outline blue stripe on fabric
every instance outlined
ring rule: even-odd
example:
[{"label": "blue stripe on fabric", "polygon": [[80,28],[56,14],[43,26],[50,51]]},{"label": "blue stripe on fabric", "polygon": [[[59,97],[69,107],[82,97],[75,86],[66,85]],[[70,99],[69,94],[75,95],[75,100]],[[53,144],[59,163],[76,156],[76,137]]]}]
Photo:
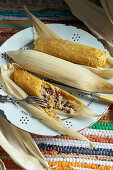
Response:
[{"label": "blue stripe on fabric", "polygon": [[29,27],[33,26],[31,25],[20,25],[16,24],[18,25],[8,24],[0,24],[0,28],[14,28],[21,29]]},{"label": "blue stripe on fabric", "polygon": [[109,156],[113,156],[113,152],[112,149],[95,148],[93,148],[93,149],[81,147],[77,147],[73,146],[75,147],[69,146],[60,146],[47,144],[41,143],[42,144],[38,144],[38,146],[40,149],[41,150],[45,151],[56,150],[59,154],[62,153],[70,154],[73,153],[79,154],[92,155],[102,155]]},{"label": "blue stripe on fabric", "polygon": [[[54,17],[69,16],[74,17],[71,12],[70,10],[64,9],[51,9],[47,8],[49,9],[39,10],[37,10],[33,11],[35,10],[30,10],[32,13],[33,14],[37,17],[39,18],[40,17]],[[26,17],[26,14],[24,10],[0,10],[0,15],[3,16],[9,16],[22,17]]]},{"label": "blue stripe on fabric", "polygon": [[0,42],[0,47],[3,43],[4,42]]}]

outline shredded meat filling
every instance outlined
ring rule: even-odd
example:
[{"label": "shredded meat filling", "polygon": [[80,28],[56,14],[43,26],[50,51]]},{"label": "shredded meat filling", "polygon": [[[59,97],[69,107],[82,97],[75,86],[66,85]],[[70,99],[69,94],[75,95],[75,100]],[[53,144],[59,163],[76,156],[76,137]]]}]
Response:
[{"label": "shredded meat filling", "polygon": [[[71,103],[70,103],[61,95],[60,91],[58,91],[55,87],[51,86],[46,88],[43,86],[42,85],[40,91],[42,96],[46,99],[48,108],[53,108],[61,110],[67,113],[72,113],[74,112],[74,108],[73,108]],[[49,98],[52,98],[54,102],[53,103],[48,101],[51,99]]]}]

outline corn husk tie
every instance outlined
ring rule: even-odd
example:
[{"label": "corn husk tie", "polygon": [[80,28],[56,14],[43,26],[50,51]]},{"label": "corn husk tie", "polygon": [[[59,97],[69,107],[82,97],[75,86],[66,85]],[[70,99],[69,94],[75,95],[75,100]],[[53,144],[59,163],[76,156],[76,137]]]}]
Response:
[{"label": "corn husk tie", "polygon": [[[91,147],[92,147],[92,145],[88,139],[84,136],[67,127],[62,121],[58,121],[54,119],[54,118],[47,115],[42,108],[36,105],[28,104],[23,102],[22,105],[24,107],[31,113],[32,117],[33,117],[40,120],[40,121],[48,126],[54,130],[66,135],[73,137],[76,139],[88,141],[89,142]],[[20,69],[22,68],[16,64],[6,64],[8,65],[3,65],[3,67],[1,69],[1,73],[3,80],[5,84],[5,89],[7,89],[7,93],[14,97],[21,99],[25,98],[27,95],[24,91],[13,82],[11,78],[15,70]]]},{"label": "corn husk tie", "polygon": [[[105,38],[100,36],[104,31],[105,31],[103,35],[104,35],[108,34],[106,33],[112,31],[113,27],[112,24],[108,22],[106,16],[104,13],[99,7],[97,7],[90,2],[87,2],[87,0],[80,1],[74,0],[65,0],[70,7],[71,10],[74,15],[80,19],[85,22],[85,23],[92,32],[95,33],[90,26],[86,21],[87,18],[87,21],[90,21],[89,24],[92,22],[94,23],[97,22],[97,20],[99,13],[100,11],[100,14],[105,15],[105,21],[103,21],[103,27],[104,29],[100,28],[100,30],[102,33],[99,34],[100,37],[99,38],[103,43],[104,41],[106,46]],[[41,37],[54,38],[61,39],[61,37],[52,30],[49,28],[42,22],[32,14],[30,13],[26,7],[25,8],[26,13],[32,22],[34,27],[34,40],[36,40],[39,36]],[[113,78],[113,61],[111,56],[109,56],[109,57],[106,64],[104,68],[95,68],[88,66],[83,66],[85,67],[91,71],[95,73],[104,78]],[[110,50],[110,46],[112,46],[112,41],[110,38],[110,43],[107,42],[108,51],[109,49],[111,53],[112,49]],[[91,13],[90,18],[93,13],[94,13],[94,19],[91,18],[91,22],[89,19],[89,13],[91,10]],[[97,23],[97,27],[95,28],[97,32],[97,30],[99,26],[101,18],[100,17],[102,16],[98,17],[100,18],[99,22]],[[109,31],[105,30],[109,29]],[[105,29],[105,25],[106,27],[106,29]],[[84,10],[79,10],[82,9]],[[85,12],[85,16],[84,14]],[[96,15],[97,17],[95,17]],[[110,24],[110,28],[109,27]],[[89,9],[90,7],[90,10]]]},{"label": "corn husk tie", "polygon": [[[111,56],[113,55],[113,32],[112,34],[113,26],[111,22],[109,22],[112,20],[113,12],[112,8],[113,6],[113,2],[109,1],[105,1],[101,0],[102,6],[103,4],[104,9],[87,0],[80,0],[82,1],[74,0],[65,0],[65,1],[69,6],[71,10],[72,14],[82,21],[84,22],[84,23],[95,36],[106,46],[108,50],[111,54],[108,59],[107,62],[106,66],[103,68],[95,68],[89,67],[87,66],[88,69],[102,77],[107,78],[113,78],[113,61]],[[109,20],[107,16],[110,18],[110,21]],[[108,5],[109,3],[109,7],[108,9]],[[105,8],[106,13],[104,11]],[[112,10],[112,15],[111,13]],[[105,14],[107,13],[107,15]]]},{"label": "corn husk tie", "polygon": [[84,67],[81,66],[77,64],[74,64],[70,62],[52,56],[38,51],[32,50],[19,50],[17,51],[9,51],[8,54],[14,61],[26,70],[36,73],[43,76],[60,82],[79,89],[88,91],[104,93],[113,93],[113,85],[96,74],[93,73]]},{"label": "corn husk tie", "polygon": [[48,163],[47,162],[44,158],[40,151],[33,140],[30,134],[21,130],[18,128],[17,128],[5,120],[0,116],[0,144],[1,146],[17,164],[23,168],[27,169],[28,170],[36,170],[37,168],[41,170],[48,169],[49,167]]}]

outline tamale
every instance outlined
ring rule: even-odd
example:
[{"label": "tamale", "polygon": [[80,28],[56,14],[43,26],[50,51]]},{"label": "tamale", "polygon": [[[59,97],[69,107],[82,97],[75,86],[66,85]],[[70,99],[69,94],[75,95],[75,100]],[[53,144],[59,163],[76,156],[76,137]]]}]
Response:
[{"label": "tamale", "polygon": [[29,94],[27,95],[42,97],[39,90],[40,90],[42,84],[42,80],[37,77],[36,77],[29,73],[23,70],[18,70],[14,72],[14,80],[16,83],[17,84],[24,90]]},{"label": "tamale", "polygon": [[65,60],[69,61],[73,63],[81,64],[93,67],[104,67],[108,58],[107,52],[105,51],[88,46],[73,42],[61,39],[47,38],[41,37],[39,38],[38,38],[34,41],[35,45],[35,50],[37,50],[44,53],[49,54],[56,57],[61,58]]},{"label": "tamale", "polygon": [[64,60],[47,54],[34,50],[19,50],[15,51],[9,51],[8,53],[9,57],[10,57],[24,69],[40,75],[56,81],[58,81],[69,86],[77,88],[82,90],[94,92],[105,93],[113,93],[113,84],[112,84],[99,76],[93,73],[84,67],[80,66],[82,65],[72,63]]},{"label": "tamale", "polygon": [[[56,33],[45,24],[37,18],[32,14],[31,14],[27,8],[25,8],[26,13],[31,21],[32,21],[33,25],[34,39],[35,40],[39,37],[54,38],[61,39],[57,33]],[[89,10],[93,10],[91,9],[94,8],[93,12],[94,12],[94,18],[98,18],[98,17],[95,17],[97,14],[99,17],[98,13],[98,12],[104,14],[102,15],[106,15],[100,10],[103,8],[97,8],[97,6],[94,6],[92,2],[91,4],[90,1],[84,2],[80,2],[80,6],[79,9],[75,4],[79,3],[79,1],[71,1],[65,0],[68,4],[69,6],[73,8],[72,11],[73,13],[78,11],[79,16],[81,17],[82,16],[80,11],[78,10],[82,8],[81,7],[85,9],[84,11],[83,9],[83,17],[85,16],[84,13],[87,12]],[[111,56],[109,56],[106,64],[105,67],[101,68],[102,67],[95,68],[97,67],[93,67],[82,65],[91,71],[104,78],[113,78],[113,60]],[[112,52],[112,45],[109,43],[107,41],[107,44],[104,38],[103,40],[101,35],[100,37],[98,33],[97,37],[102,41],[105,46],[107,46],[109,51]],[[85,21],[85,23],[89,28],[95,35],[97,34],[96,31],[94,31]],[[97,28],[99,25],[97,19],[96,19],[97,23]],[[100,31],[102,32],[106,30],[101,29]],[[106,28],[108,28],[107,24],[108,25],[109,25],[107,21]],[[99,19],[99,24],[101,19],[102,21],[102,19],[103,18]],[[109,38],[110,39],[112,39],[110,35]],[[87,13],[88,15],[89,17],[89,13]],[[108,35],[106,38],[108,39]],[[88,10],[87,11],[87,6],[88,8]],[[111,30],[112,32],[112,27]],[[84,3],[84,5],[82,4]],[[75,8],[76,6],[76,10]],[[82,18],[78,18],[80,19]],[[92,11],[91,12],[92,14]],[[91,19],[92,21],[92,18]],[[105,24],[104,25],[105,27]]]},{"label": "tamale", "polygon": [[[20,103],[31,115],[33,118],[38,119],[43,123],[54,130],[62,134],[64,134],[80,140],[84,140],[90,143],[91,148],[92,146],[92,145],[88,139],[84,136],[75,131],[70,128],[69,128],[65,125],[61,119],[59,120],[57,120],[47,114],[46,113],[42,108],[36,105],[30,104],[28,104],[24,102],[23,102],[21,103]],[[12,64],[8,63],[8,64],[3,65],[1,69],[1,74],[4,84],[4,88],[7,94],[10,96],[21,99],[26,98],[28,96],[26,92],[19,87],[14,81],[14,72],[17,70],[19,70],[23,68],[14,63]],[[91,109],[89,109],[89,114],[93,114],[92,113]],[[83,104],[84,112],[87,111],[88,111],[87,109],[86,110]],[[88,108],[87,106],[85,107]],[[79,113],[81,110],[80,108],[80,110]],[[87,113],[88,115],[88,112]]]},{"label": "tamale", "polygon": [[[28,94],[28,95],[33,96],[33,95],[35,96],[44,98],[47,104],[47,108],[44,109],[49,116],[52,116],[51,112],[62,114],[77,116],[80,113],[78,112],[84,108],[84,107],[81,101],[76,98],[70,94],[55,86],[43,80],[42,80],[28,72],[24,70],[18,70],[14,72],[14,82]],[[99,115],[93,114],[96,116],[98,116]],[[85,114],[85,109],[84,112]]]}]

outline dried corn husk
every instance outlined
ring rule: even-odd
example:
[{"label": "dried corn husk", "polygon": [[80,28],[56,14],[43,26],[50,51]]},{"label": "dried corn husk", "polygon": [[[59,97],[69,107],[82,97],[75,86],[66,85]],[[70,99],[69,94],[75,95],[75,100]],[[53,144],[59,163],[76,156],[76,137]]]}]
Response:
[{"label": "dried corn husk", "polygon": [[0,170],[6,170],[6,168],[2,160],[0,158]]},{"label": "dried corn husk", "polygon": [[88,26],[94,30],[95,30],[95,32],[101,36],[103,40],[107,41],[113,45],[113,36],[112,32],[113,26],[108,19],[108,18],[105,13],[103,9],[103,8],[100,7],[95,5],[95,4],[90,1],[86,0],[85,1],[83,0],[80,1],[76,0],[65,0],[65,1],[69,6],[73,14],[74,15],[81,20]]},{"label": "dried corn husk", "polygon": [[109,19],[112,24],[113,24],[113,1],[111,0],[100,0],[101,3],[103,7],[105,12]]},{"label": "dried corn husk", "polygon": [[31,71],[38,74],[60,82],[79,89],[89,91],[107,93],[113,93],[113,85],[107,81],[97,75],[93,73],[87,69],[77,64],[74,64],[70,62],[57,58],[41,52],[33,50],[19,50],[17,51],[12,51],[8,52],[8,54],[14,61],[25,69],[29,71]]},{"label": "dried corn husk", "polygon": [[49,167],[48,163],[47,162],[44,158],[40,151],[33,140],[30,134],[17,128],[9,123],[0,116],[0,144],[1,146],[17,164],[23,168],[24,168],[28,170],[36,170],[37,168],[41,170],[48,169]]},{"label": "dried corn husk", "polygon": [[[111,54],[113,57],[113,32],[112,34],[113,27],[112,23],[109,20],[103,9],[103,8],[97,6],[93,3],[87,0],[79,0],[81,1],[75,0],[65,0],[65,1],[69,6],[71,10],[72,14],[82,21],[84,22],[84,23],[95,36],[106,46],[108,50]],[[106,68],[100,69],[102,68],[95,68],[87,67],[87,68],[100,76],[104,77],[105,78],[113,78],[113,60],[111,63],[112,57],[110,56],[108,60],[108,62],[105,67]]]},{"label": "dried corn husk", "polygon": [[56,37],[57,38],[62,38],[60,36],[50,29],[42,22],[32,14],[31,14],[27,8],[26,7],[25,5],[24,7],[25,11],[29,18],[32,22],[34,26],[34,37],[35,39],[39,37],[39,36],[43,37],[47,37],[45,36],[52,38]]},{"label": "dried corn husk", "polygon": [[[62,96],[71,104],[72,104],[75,111],[71,113],[68,113],[59,109],[55,109],[51,107],[52,108],[44,109],[47,115],[48,114],[56,119],[56,120],[61,121],[59,117],[56,114],[56,113],[59,114],[73,116],[82,116],[86,117],[93,116],[100,116],[95,113],[92,112],[90,108],[85,105],[79,100],[78,99],[67,92],[57,87],[56,87],[49,83],[43,80],[42,80],[28,72],[24,70],[17,70],[14,74],[13,78],[15,83],[27,93],[28,95],[33,96],[42,97],[40,91],[42,84],[45,88],[50,87],[56,88],[59,92],[60,90],[61,96]],[[53,104],[54,106],[54,100],[51,96],[51,98],[48,102]]]},{"label": "dried corn husk", "polygon": [[[108,33],[108,31],[111,36],[112,32],[112,28],[113,28],[112,24],[107,21],[107,18],[103,10],[90,2],[86,0],[81,1],[73,0],[65,0],[68,5],[69,5],[71,9],[73,14],[80,19],[85,22],[85,23],[92,32],[101,40],[104,45],[108,47],[108,49],[111,53],[111,54],[113,53],[112,51],[113,45],[112,38],[107,36]],[[33,24],[34,28],[34,40],[38,38],[40,35],[40,37],[55,38],[61,38],[49,28],[42,22],[28,11],[29,10],[25,7],[26,12],[28,16],[31,20]],[[105,68],[95,68],[87,66],[83,66],[95,73],[104,78],[113,78],[113,63],[112,58],[113,57],[109,56]],[[93,25],[96,21],[97,23],[97,24],[95,29],[94,31],[91,26],[91,29],[89,24],[88,26],[88,23]],[[93,13],[93,18],[89,19],[89,13],[91,13],[90,17],[91,17]],[[100,23],[104,25],[103,26],[104,29],[103,30],[101,25],[99,28]],[[104,18],[105,16],[105,20],[106,21],[102,22],[102,17]],[[97,19],[100,12],[99,20],[98,23],[97,20]],[[105,41],[106,37],[109,39],[110,38],[112,39]],[[97,29],[100,29],[100,31],[98,34]],[[84,15],[85,12],[88,15]],[[105,34],[104,36],[103,38],[102,34]],[[110,29],[109,30],[109,31],[106,30]],[[109,26],[110,24],[110,28]],[[95,31],[96,29],[96,33]],[[95,25],[94,26],[95,28]],[[104,33],[103,32],[104,30]]]},{"label": "dried corn husk", "polygon": [[[26,108],[32,115],[32,117],[37,118],[35,119],[40,119],[40,121],[56,131],[60,132],[61,133],[75,138],[80,140],[84,140],[89,142],[91,147],[92,147],[92,145],[88,139],[84,136],[67,127],[62,121],[58,121],[46,114],[42,108],[36,105],[30,105],[26,103],[22,103],[22,106]],[[22,99],[26,97],[27,95],[23,90],[14,83],[12,79],[13,77],[13,73],[18,69],[22,69],[19,65],[15,64],[9,64],[9,63],[5,65],[1,68],[1,73],[3,80],[5,84],[5,90],[7,87],[7,93],[12,96],[18,98],[22,98]]]}]

